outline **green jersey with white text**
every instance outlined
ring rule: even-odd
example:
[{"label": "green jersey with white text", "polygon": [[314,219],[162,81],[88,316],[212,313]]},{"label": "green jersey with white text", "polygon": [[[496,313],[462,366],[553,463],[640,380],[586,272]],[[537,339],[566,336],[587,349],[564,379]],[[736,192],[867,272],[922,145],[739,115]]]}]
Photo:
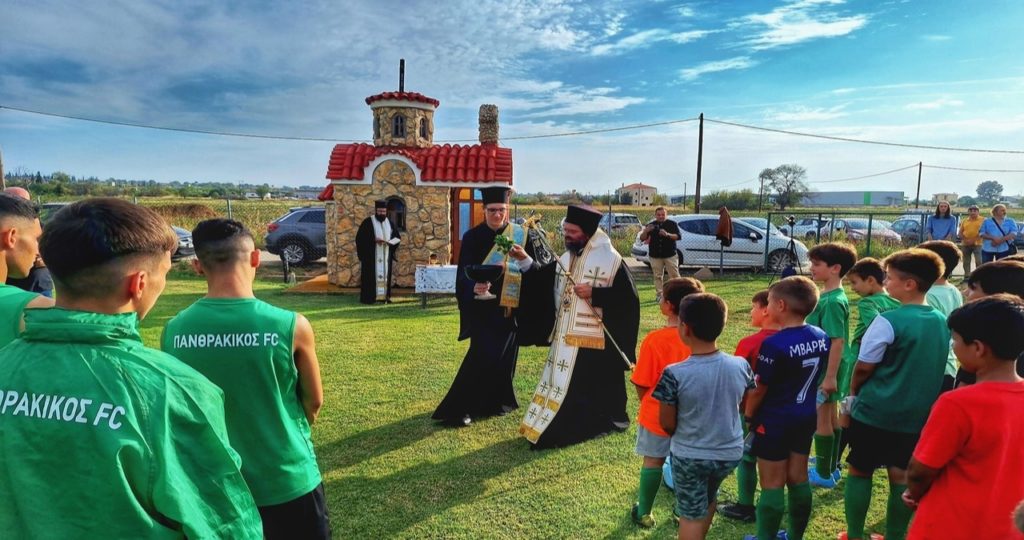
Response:
[{"label": "green jersey with white text", "polygon": [[21,337],[0,350],[0,501],[0,535],[7,538],[59,539],[76,538],[143,538],[166,539],[262,538],[261,519],[239,469],[239,457],[230,447],[224,423],[222,392],[196,371],[161,352],[142,345],[136,313],[110,315],[54,308],[25,311],[26,330]]},{"label": "green jersey with white text", "polygon": [[165,327],[161,348],[203,374],[224,391],[227,428],[233,446],[242,457],[242,471],[258,506],[276,505],[293,500],[314,490],[321,481],[310,435],[310,428],[299,395],[299,376],[293,356],[293,342],[296,314],[254,298],[202,298],[175,316]]}]

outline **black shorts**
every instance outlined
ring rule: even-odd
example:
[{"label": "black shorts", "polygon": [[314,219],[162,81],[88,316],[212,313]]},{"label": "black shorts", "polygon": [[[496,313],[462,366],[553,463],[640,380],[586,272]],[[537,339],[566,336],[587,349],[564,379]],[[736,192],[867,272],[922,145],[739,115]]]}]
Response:
[{"label": "black shorts", "polygon": [[275,505],[257,507],[262,519],[264,538],[268,540],[282,539],[323,540],[331,538],[331,532],[323,485],[321,482],[312,492],[287,502]]},{"label": "black shorts", "polygon": [[851,419],[849,428],[845,432],[847,436],[850,449],[847,459],[848,463],[860,471],[869,473],[878,468],[896,467],[902,469],[907,468],[921,434],[896,432],[879,428],[866,424],[855,419]]},{"label": "black shorts", "polygon": [[784,417],[766,418],[755,424],[753,430],[755,435],[750,453],[760,459],[771,461],[783,461],[789,458],[791,453],[809,455],[817,421],[816,415],[802,418]]}]

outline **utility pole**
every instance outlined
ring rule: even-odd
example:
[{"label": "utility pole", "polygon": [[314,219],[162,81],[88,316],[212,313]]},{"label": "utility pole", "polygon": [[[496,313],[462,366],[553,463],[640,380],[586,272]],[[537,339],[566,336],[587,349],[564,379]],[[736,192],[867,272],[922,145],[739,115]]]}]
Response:
[{"label": "utility pole", "polygon": [[915,199],[915,209],[919,208],[920,192],[921,181],[922,171],[922,162],[919,162],[918,170],[917,187],[917,191]]},{"label": "utility pole", "polygon": [[684,189],[682,199],[682,205],[684,212],[685,210],[686,205],[687,189],[687,182],[684,182]]},{"label": "utility pole", "polygon": [[764,187],[764,176],[759,174],[760,178],[760,184],[758,200],[758,210],[759,214],[762,210],[762,207]]},{"label": "utility pole", "polygon": [[0,148],[0,190],[6,189],[6,180],[4,174],[3,159],[2,148]]},{"label": "utility pole", "polygon": [[698,148],[697,163],[696,180],[694,204],[694,214],[700,214],[700,200],[702,171],[702,158],[703,136],[704,117],[703,113],[700,113],[699,118],[699,129]]}]

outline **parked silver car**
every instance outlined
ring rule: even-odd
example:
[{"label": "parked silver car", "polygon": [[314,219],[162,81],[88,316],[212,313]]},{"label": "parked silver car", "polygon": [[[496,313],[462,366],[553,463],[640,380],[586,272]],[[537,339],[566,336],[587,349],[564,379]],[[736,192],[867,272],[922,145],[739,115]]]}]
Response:
[{"label": "parked silver car", "polygon": [[[737,218],[733,219],[733,240],[731,246],[721,249],[720,243],[714,236],[719,221],[716,215],[675,215],[667,217],[679,225],[681,237],[676,243],[680,266],[695,267],[703,266],[718,267],[721,256],[723,266],[734,267],[765,268],[766,242],[768,255],[768,271],[778,271],[790,265],[802,267],[808,264],[807,248],[801,241],[793,240],[792,252],[788,249],[790,238],[778,233],[771,234]],[[642,241],[638,232],[630,253],[639,261],[649,265],[648,245]]]}]

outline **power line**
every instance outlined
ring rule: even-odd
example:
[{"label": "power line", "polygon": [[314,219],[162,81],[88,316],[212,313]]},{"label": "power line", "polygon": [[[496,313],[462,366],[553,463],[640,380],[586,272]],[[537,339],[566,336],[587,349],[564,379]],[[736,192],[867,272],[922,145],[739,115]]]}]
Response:
[{"label": "power line", "polygon": [[347,142],[351,143],[368,142],[364,140],[348,140],[293,136],[279,136],[243,133],[225,132],[187,128],[179,128],[109,120],[105,120],[47,112],[0,105],[0,110],[4,109],[26,113],[74,120],[128,127],[210,135],[250,138],[281,140],[324,142]]},{"label": "power line", "polygon": [[[178,127],[161,126],[131,122],[121,122],[114,120],[103,120],[78,116],[58,114],[6,106],[0,106],[0,110],[5,109],[18,112],[93,123],[147,129],[159,129],[165,131],[175,131],[185,133],[199,133],[205,135],[217,135],[233,137],[261,138],[279,140],[301,140],[319,142],[372,142],[366,139],[349,139],[280,135],[267,135],[256,133],[241,133],[229,131],[219,131]],[[593,133],[606,133],[614,131],[625,131],[629,129],[637,129],[693,122],[697,118],[687,118],[679,120],[668,120],[664,122],[655,122],[618,127],[611,127],[535,135],[524,135],[508,137],[502,137],[502,140],[522,140],[534,138],[566,137],[577,135],[587,135]],[[438,140],[437,143],[452,142],[478,142],[475,138]]]},{"label": "power line", "polygon": [[984,153],[1017,154],[1024,154],[1024,150],[1006,150],[951,147],[924,145],[879,141],[824,135],[792,131],[749,125],[705,118],[709,122],[754,130],[798,136],[837,141],[898,147],[950,151]]},{"label": "power line", "polygon": [[989,169],[967,168],[953,167],[934,165],[928,165],[926,164],[922,166],[926,168],[948,170],[977,172],[1000,173],[1024,173],[1024,170],[998,169]]},{"label": "power line", "polygon": [[812,184],[837,183],[857,180],[875,177],[882,176],[910,169],[917,168],[918,164],[913,164],[908,166],[887,171],[877,173],[854,177],[830,180],[809,182],[807,183]]}]

